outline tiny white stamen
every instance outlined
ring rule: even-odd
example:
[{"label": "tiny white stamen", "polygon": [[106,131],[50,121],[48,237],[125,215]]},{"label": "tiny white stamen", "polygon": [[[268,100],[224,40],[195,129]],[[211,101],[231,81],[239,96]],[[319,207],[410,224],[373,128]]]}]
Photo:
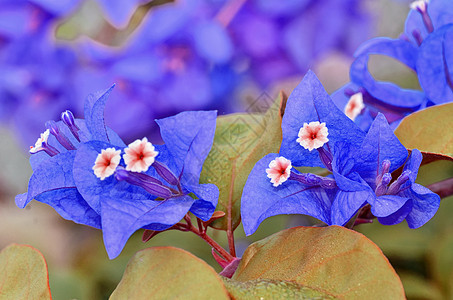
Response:
[{"label": "tiny white stamen", "polygon": [[425,12],[427,8],[427,4],[429,3],[429,0],[419,0],[415,1],[410,4],[410,8],[414,10],[419,10],[423,12]]},{"label": "tiny white stamen", "polygon": [[352,120],[355,120],[356,118],[361,112],[365,107],[364,103],[363,102],[363,97],[362,93],[359,92],[351,96],[348,102],[345,107],[344,113]]},{"label": "tiny white stamen", "polygon": [[267,177],[271,179],[270,182],[273,183],[273,186],[276,187],[280,185],[284,182],[287,181],[290,175],[291,167],[292,169],[291,161],[283,157],[277,157],[277,158],[271,161],[267,170],[266,168]]},{"label": "tiny white stamen", "polygon": [[34,147],[32,146],[30,146],[29,154],[34,154],[38,152],[39,151],[44,150],[43,145],[43,143],[47,143],[47,142],[50,132],[48,128],[47,130],[40,134],[40,138],[38,138],[36,142]]},{"label": "tiny white stamen", "polygon": [[119,164],[121,157],[121,150],[117,150],[114,148],[106,148],[108,149],[103,149],[97,157],[94,165],[92,168],[96,176],[102,180],[114,174],[116,169]]},{"label": "tiny white stamen", "polygon": [[296,140],[301,146],[310,151],[321,147],[330,140],[326,137],[328,136],[328,129],[325,123],[321,123],[317,121],[308,123],[304,123],[303,127],[300,128],[298,135],[298,139]]},{"label": "tiny white stamen", "polygon": [[125,149],[125,154],[122,156],[126,164],[126,170],[134,172],[146,172],[149,168],[154,162],[155,158],[158,154],[153,145],[145,137],[141,140],[138,139],[132,143],[127,146],[129,147]]}]

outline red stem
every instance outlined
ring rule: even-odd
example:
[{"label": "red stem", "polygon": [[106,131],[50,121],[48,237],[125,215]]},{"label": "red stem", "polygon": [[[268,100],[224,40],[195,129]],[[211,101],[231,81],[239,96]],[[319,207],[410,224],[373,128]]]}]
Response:
[{"label": "red stem", "polygon": [[204,227],[202,222],[201,219],[197,218],[197,222],[199,231],[202,233],[206,233],[206,231],[205,227]]},{"label": "red stem", "polygon": [[184,220],[188,223],[187,224],[179,223],[175,224],[177,225],[181,228],[185,228],[183,230],[187,231],[191,231],[200,237],[204,240],[218,252],[223,258],[229,262],[233,261],[235,259],[235,255],[234,257],[224,249],[215,241],[210,237],[208,236],[202,226],[201,220],[197,218],[199,229],[198,229],[192,225],[191,219],[189,214],[188,213],[184,216]]},{"label": "red stem", "polygon": [[235,257],[236,257],[234,238],[234,232],[232,226],[232,199],[234,191],[234,181],[236,169],[236,160],[234,160],[233,163],[232,172],[229,195],[227,209],[227,234],[229,249],[230,254]]},{"label": "red stem", "polygon": [[451,178],[438,182],[437,182],[427,186],[431,191],[437,194],[442,198],[444,198],[453,195],[453,178]]},{"label": "red stem", "polygon": [[233,261],[235,257],[234,257],[224,249],[216,242],[204,232],[200,232],[199,230],[192,226],[191,227],[191,231],[203,239],[217,251],[223,258],[229,262]]}]

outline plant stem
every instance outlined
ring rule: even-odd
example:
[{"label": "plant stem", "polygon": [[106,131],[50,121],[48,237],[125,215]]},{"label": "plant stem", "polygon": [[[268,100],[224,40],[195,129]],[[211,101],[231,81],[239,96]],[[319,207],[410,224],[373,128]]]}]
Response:
[{"label": "plant stem", "polygon": [[202,233],[206,233],[206,231],[205,227],[204,227],[202,222],[201,219],[197,218],[197,222],[199,231]]},{"label": "plant stem", "polygon": [[444,198],[453,195],[453,178],[451,178],[438,182],[437,182],[427,186],[431,191],[437,194],[442,198]]},{"label": "plant stem", "polygon": [[191,226],[191,231],[203,239],[217,251],[223,258],[229,262],[233,261],[235,257],[234,257],[224,249],[215,241],[204,232],[201,232],[197,229],[195,227]]},{"label": "plant stem", "polygon": [[232,199],[234,191],[234,181],[236,169],[236,160],[234,160],[232,170],[232,179],[230,183],[230,188],[228,200],[227,211],[227,234],[229,249],[230,254],[235,257],[236,257],[234,238],[234,232],[232,226]]}]

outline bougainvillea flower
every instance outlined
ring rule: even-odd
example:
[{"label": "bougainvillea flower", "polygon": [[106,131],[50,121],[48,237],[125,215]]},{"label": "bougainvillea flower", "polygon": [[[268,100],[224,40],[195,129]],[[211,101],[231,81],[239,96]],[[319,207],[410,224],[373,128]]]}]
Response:
[{"label": "bougainvillea flower", "polygon": [[75,102],[85,98],[88,93],[78,98],[74,95],[74,87],[69,78],[77,65],[75,54],[69,46],[62,44],[57,44],[45,34],[41,36],[32,35],[27,38],[11,41],[0,50],[0,67],[3,71],[0,75],[0,96],[2,100],[0,107],[0,122],[5,123],[15,130],[18,136],[24,144],[24,148],[34,142],[38,134],[43,132],[42,127],[46,120],[58,118],[62,110],[69,109],[73,110]]},{"label": "bougainvillea flower", "polygon": [[[105,245],[110,258],[114,258],[120,253],[130,235],[141,227],[156,230],[164,230],[181,220],[189,210],[202,220],[208,220],[214,211],[218,200],[219,190],[214,184],[198,184],[203,163],[211,148],[214,136],[217,112],[213,111],[185,112],[178,115],[157,121],[161,129],[161,136],[167,144],[155,147],[145,138],[126,146],[116,133],[106,127],[104,120],[104,109],[111,89],[90,95],[85,101],[84,120],[74,119],[72,113],[68,111],[63,112],[59,122],[48,121],[47,128],[31,149],[32,156],[30,160],[34,172],[30,180],[27,193],[16,196],[16,204],[22,209],[33,199],[49,204],[63,217],[78,223],[89,225],[103,230]],[[137,161],[142,160],[146,168]],[[135,168],[135,163],[139,163],[139,169]],[[129,164],[131,171],[126,170]]]},{"label": "bougainvillea flower", "polygon": [[[435,104],[440,104],[453,101],[453,19],[451,23],[436,30],[427,37],[420,46],[417,62],[417,72],[419,81],[421,86],[425,92],[427,98]],[[451,9],[453,10],[453,5]]]},{"label": "bougainvillea flower", "polygon": [[[277,157],[281,156],[290,161],[293,167],[307,166],[312,167],[323,167],[332,171],[333,155],[332,151],[337,143],[342,143],[346,141],[359,146],[366,135],[347,116],[336,107],[313,72],[309,71],[301,82],[293,91],[288,100],[282,122],[283,139],[279,154],[270,154],[261,159],[254,167],[247,180],[241,199],[241,214],[246,234],[251,234],[256,230],[260,222],[268,217],[280,214],[305,214],[310,215],[328,224],[332,224],[331,217],[331,207],[338,190],[334,179],[330,177],[322,177],[312,174],[302,174],[293,168],[287,181],[276,187],[270,181],[265,171]],[[310,124],[321,126],[328,132],[328,137],[321,147],[309,150],[301,145],[298,141],[300,139],[299,132]]]},{"label": "bougainvillea flower", "polygon": [[234,43],[236,47],[236,56],[247,62],[250,74],[258,85],[265,87],[291,76],[301,76],[318,60],[336,51],[346,55],[351,55],[360,43],[370,36],[373,19],[367,11],[363,9],[363,1],[353,0],[342,1],[328,0],[323,1],[310,0],[306,1],[244,1],[238,10],[233,1],[224,1],[216,18],[226,27],[231,30]]},{"label": "bougainvillea flower", "polygon": [[[183,112],[173,117],[157,120],[165,145],[153,145],[144,139],[126,147],[116,147],[108,142],[92,141],[85,143],[78,148],[74,163],[74,179],[79,192],[88,203],[101,217],[104,241],[109,258],[114,258],[120,253],[128,239],[137,229],[144,228],[154,230],[165,230],[181,220],[189,210],[202,220],[209,220],[217,204],[219,192],[217,186],[210,184],[199,184],[199,178],[203,163],[209,152],[213,141],[217,113],[213,111],[202,111],[198,112]],[[93,167],[102,151],[110,148],[125,153],[119,165],[115,168],[113,176],[107,177],[103,180],[93,172]],[[140,145],[147,151],[153,159],[144,164],[149,164],[148,168],[140,168],[141,172],[131,166],[132,161],[128,158],[131,152],[141,152]]]},{"label": "bougainvillea flower", "polygon": [[[382,112],[390,123],[396,123],[404,117],[413,112],[428,106],[453,101],[453,5],[451,1],[445,0],[433,0],[431,1],[417,1],[411,4],[411,10],[406,20],[405,31],[399,39],[381,38],[375,38],[361,45],[354,55],[356,59],[351,66],[350,73],[351,83],[337,91],[333,96],[335,103],[343,103],[345,98],[349,98],[354,94],[360,92],[363,96],[363,100],[368,109],[361,112],[368,116],[360,120],[362,128],[367,128],[371,122],[363,123],[363,119],[368,120],[375,118],[378,112]],[[393,83],[387,82],[379,82],[372,77],[368,69],[369,57],[374,54],[389,56],[397,60],[416,73],[423,91],[404,89]]]},{"label": "bougainvillea flower", "polygon": [[13,39],[29,37],[32,35],[41,34],[50,27],[50,22],[65,16],[75,9],[80,0],[64,0],[60,1],[38,0],[3,0],[0,4],[0,37],[5,37],[8,39]]},{"label": "bougainvillea flower", "polygon": [[[363,206],[370,204],[372,213],[384,224],[391,225],[406,219],[411,228],[420,227],[432,217],[439,207],[440,197],[429,190],[414,183],[421,160],[420,152],[414,149],[400,177],[393,179],[391,173],[403,165],[407,158],[407,151],[398,140],[382,114],[378,114],[366,135],[357,125],[335,106],[314,74],[309,72],[298,87],[290,95],[282,122],[283,139],[279,154],[270,154],[261,159],[255,166],[248,178],[242,195],[241,210],[242,218],[246,234],[252,234],[265,218],[279,214],[305,214],[315,217],[329,225],[345,225]],[[309,124],[325,124],[329,138],[318,148],[303,147],[299,142],[300,136],[298,132]],[[300,173],[290,166],[324,167],[333,174],[325,177],[307,173]],[[317,138],[312,135],[305,138]]]},{"label": "bougainvillea flower", "polygon": [[111,89],[105,92],[89,95],[86,102],[85,120],[74,119],[72,113],[67,111],[62,113],[62,121],[49,123],[49,127],[40,137],[30,151],[30,162],[33,172],[28,185],[28,193],[17,195],[15,200],[18,207],[23,208],[33,199],[50,205],[64,218],[78,223],[101,228],[100,215],[93,210],[79,193],[75,184],[73,174],[73,164],[77,149],[84,143],[96,138],[102,138],[119,147],[126,146],[117,135],[103,124],[103,107]]}]

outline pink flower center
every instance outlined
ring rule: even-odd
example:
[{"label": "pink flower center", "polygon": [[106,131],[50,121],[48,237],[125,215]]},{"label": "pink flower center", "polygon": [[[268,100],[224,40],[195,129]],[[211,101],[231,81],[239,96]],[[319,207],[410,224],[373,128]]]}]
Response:
[{"label": "pink flower center", "polygon": [[117,150],[114,148],[108,148],[102,150],[100,154],[99,153],[97,157],[94,165],[92,169],[93,169],[95,175],[102,180],[114,174],[115,170],[119,164],[121,158],[120,153],[121,155],[121,150]]},{"label": "pink flower center", "polygon": [[271,179],[272,180],[270,180],[274,187],[280,186],[283,182],[287,181],[290,175],[291,167],[292,169],[291,161],[283,157],[277,157],[277,158],[271,161],[267,170],[266,168],[267,177]]},{"label": "pink flower center", "polygon": [[126,164],[126,170],[134,172],[146,172],[155,160],[155,158],[158,154],[153,145],[145,137],[141,140],[137,140],[127,146],[129,147],[125,149],[125,155],[124,153],[123,158]]},{"label": "pink flower center", "polygon": [[303,128],[300,128],[298,135],[298,139],[296,140],[301,146],[310,151],[321,147],[330,140],[326,137],[328,136],[328,130],[325,123],[321,123],[317,121],[313,122],[308,123],[310,124],[304,123]]},{"label": "pink flower center", "polygon": [[361,112],[365,107],[363,101],[363,97],[362,93],[357,93],[353,95],[352,95],[349,100],[346,106],[344,111],[347,117],[348,116],[351,120],[355,120],[355,119]]}]

